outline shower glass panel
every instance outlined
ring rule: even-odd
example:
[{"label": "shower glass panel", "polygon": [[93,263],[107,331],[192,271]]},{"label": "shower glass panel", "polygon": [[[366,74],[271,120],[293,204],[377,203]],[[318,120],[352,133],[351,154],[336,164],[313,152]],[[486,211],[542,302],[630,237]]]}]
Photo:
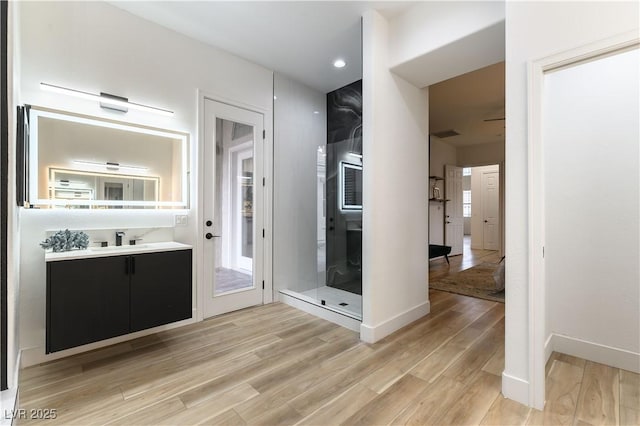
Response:
[{"label": "shower glass panel", "polygon": [[362,240],[362,193],[361,80],[332,92],[324,93],[307,87],[285,76],[274,74],[274,188],[273,277],[276,290],[284,294],[358,320],[362,318],[361,254]]}]

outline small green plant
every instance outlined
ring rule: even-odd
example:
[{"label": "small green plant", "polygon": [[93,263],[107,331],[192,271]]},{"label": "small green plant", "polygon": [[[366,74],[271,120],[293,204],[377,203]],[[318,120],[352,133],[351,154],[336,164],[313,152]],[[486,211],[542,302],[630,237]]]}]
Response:
[{"label": "small green plant", "polygon": [[44,249],[51,249],[55,252],[69,251],[75,249],[86,249],[89,244],[89,236],[85,233],[81,231],[71,231],[67,229],[57,232],[39,244]]}]

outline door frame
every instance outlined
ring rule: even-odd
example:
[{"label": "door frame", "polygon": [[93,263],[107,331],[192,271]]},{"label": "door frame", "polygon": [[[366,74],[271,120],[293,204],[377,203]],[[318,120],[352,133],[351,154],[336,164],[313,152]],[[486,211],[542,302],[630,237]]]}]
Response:
[{"label": "door frame", "polygon": [[204,161],[205,119],[205,101],[208,100],[221,103],[255,112],[263,115],[265,136],[263,140],[263,174],[265,178],[265,184],[263,188],[264,207],[263,211],[265,235],[263,245],[263,277],[264,281],[263,304],[271,303],[275,300],[273,294],[272,263],[273,195],[273,152],[272,111],[264,108],[249,104],[204,90],[198,89],[198,140],[194,154],[197,169],[196,176],[196,190],[191,192],[192,201],[197,205],[196,214],[196,232],[195,245],[196,249],[195,262],[196,289],[195,294],[197,311],[196,319],[201,322],[204,318],[204,297],[207,291],[204,276],[204,238],[205,226],[203,222],[205,217],[204,206]]},{"label": "door frame", "polygon": [[529,215],[528,238],[528,262],[529,316],[528,320],[529,338],[529,405],[539,410],[544,408],[545,396],[545,367],[550,348],[545,340],[546,320],[546,292],[544,250],[546,226],[545,222],[544,159],[544,141],[542,137],[543,123],[544,83],[545,73],[629,48],[640,45],[640,40],[637,31],[632,31],[535,60],[529,62],[528,67],[528,171],[528,211]]}]

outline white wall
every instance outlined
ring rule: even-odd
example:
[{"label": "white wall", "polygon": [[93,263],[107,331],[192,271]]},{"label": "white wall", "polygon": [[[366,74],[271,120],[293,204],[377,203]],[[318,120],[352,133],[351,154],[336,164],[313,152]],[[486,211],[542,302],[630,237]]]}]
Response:
[{"label": "white wall", "polygon": [[427,91],[419,89],[390,72],[389,24],[377,11],[368,11],[363,18],[363,154],[364,160],[363,177],[364,183],[363,206],[363,322],[361,328],[361,339],[370,342],[376,341],[429,312],[428,291],[428,201],[428,110]]},{"label": "white wall", "polygon": [[[444,165],[457,165],[457,151],[455,147],[432,135],[430,137],[429,166],[429,176],[445,177]],[[438,202],[429,202],[429,244],[444,244],[444,203]],[[440,190],[441,194],[444,195],[445,191],[444,181],[438,181],[437,186]],[[431,180],[429,185],[433,185],[433,180]]]},{"label": "white wall", "polygon": [[393,19],[390,25],[390,64],[396,73],[419,87],[424,87],[504,60],[504,2],[459,2],[436,1],[432,2],[418,2],[406,12]]},{"label": "white wall", "polygon": [[504,142],[494,142],[496,143],[491,143],[467,146],[457,148],[456,153],[457,165],[463,167],[483,166],[491,164],[499,164],[505,160],[505,146]]},{"label": "white wall", "polygon": [[640,373],[640,106],[640,50],[637,49],[546,74],[543,113],[545,188],[545,281],[550,332],[554,334],[552,346],[559,351]]},{"label": "white wall", "polygon": [[277,72],[274,77],[274,93],[277,98],[274,102],[274,184],[273,280],[275,291],[286,289],[302,292],[317,287],[318,267],[317,205],[318,201],[317,164],[318,148],[326,146],[326,95],[310,88]]},{"label": "white wall", "polygon": [[[22,247],[20,305],[20,348],[28,349],[32,362],[44,361],[45,268],[42,251],[38,246],[46,230],[70,227],[115,228],[173,226],[175,212],[189,215],[188,226],[174,228],[175,240],[196,245],[195,264],[202,265],[198,233],[198,153],[200,148],[198,138],[198,88],[216,97],[266,110],[265,125],[270,144],[272,101],[272,72],[233,55],[185,37],[105,3],[91,2],[20,3],[21,71],[21,102],[186,132],[191,134],[191,208],[186,211],[151,211],[137,212],[71,211],[55,212],[23,210],[20,217],[29,227],[22,226],[21,243]],[[131,111],[125,115],[107,112],[91,102],[39,90],[40,81],[95,93],[103,91],[127,97],[135,102],[162,107],[175,111],[174,117],[168,118],[141,112]]]},{"label": "white wall", "polygon": [[588,2],[506,2],[506,122],[508,126],[506,137],[506,281],[507,285],[506,294],[505,371],[503,377],[503,392],[506,397],[529,404],[529,368],[528,257],[528,223],[527,98],[527,65],[528,61],[638,28],[638,3]]}]

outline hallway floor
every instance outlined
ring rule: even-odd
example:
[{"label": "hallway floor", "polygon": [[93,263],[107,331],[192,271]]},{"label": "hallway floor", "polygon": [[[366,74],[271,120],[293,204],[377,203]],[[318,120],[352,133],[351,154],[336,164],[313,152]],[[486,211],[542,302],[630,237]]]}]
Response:
[{"label": "hallway floor", "polygon": [[470,236],[464,235],[463,255],[449,256],[450,265],[447,263],[444,257],[434,259],[429,261],[429,279],[430,281],[442,278],[450,273],[457,272],[468,269],[484,262],[497,263],[502,259],[498,251],[489,250],[471,249],[471,243]]},{"label": "hallway floor", "polygon": [[[564,356],[554,355],[549,365],[548,402],[544,413],[503,398],[500,393],[504,358],[504,304],[434,291],[431,295],[432,313],[373,345],[360,342],[356,333],[279,303],[242,310],[188,326],[152,335],[23,370],[20,375],[20,409],[55,409],[57,417],[42,424],[188,425],[197,424],[325,425],[348,424],[440,424],[568,424],[600,421],[611,424],[630,424],[637,412],[638,375]],[[31,424],[36,420],[20,420],[18,424]]]}]

